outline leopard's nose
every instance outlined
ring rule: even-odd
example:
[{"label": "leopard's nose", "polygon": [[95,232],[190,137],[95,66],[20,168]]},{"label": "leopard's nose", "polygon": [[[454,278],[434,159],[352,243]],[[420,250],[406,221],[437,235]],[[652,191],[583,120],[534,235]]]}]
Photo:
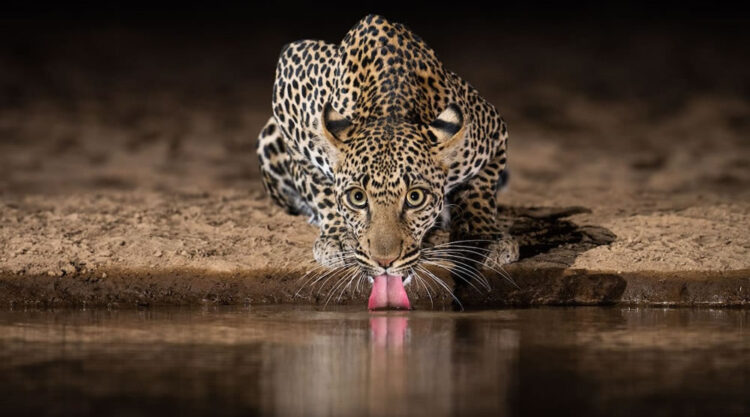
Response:
[{"label": "leopard's nose", "polygon": [[386,268],[390,266],[396,259],[398,257],[389,257],[387,258],[373,258],[381,267]]}]

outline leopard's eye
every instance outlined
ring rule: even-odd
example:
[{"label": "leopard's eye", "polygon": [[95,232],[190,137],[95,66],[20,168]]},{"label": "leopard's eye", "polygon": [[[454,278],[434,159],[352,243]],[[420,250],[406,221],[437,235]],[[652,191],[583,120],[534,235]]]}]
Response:
[{"label": "leopard's eye", "polygon": [[425,203],[426,199],[426,193],[421,189],[416,188],[411,190],[407,193],[406,200],[407,206],[411,208],[417,208],[421,206]]},{"label": "leopard's eye", "polygon": [[360,188],[356,187],[347,191],[346,195],[347,201],[352,208],[361,209],[367,207],[367,197],[365,191]]}]

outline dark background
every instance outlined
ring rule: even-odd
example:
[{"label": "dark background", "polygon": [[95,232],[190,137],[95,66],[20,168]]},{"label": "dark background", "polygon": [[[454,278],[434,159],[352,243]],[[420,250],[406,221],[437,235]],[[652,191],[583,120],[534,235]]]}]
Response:
[{"label": "dark background", "polygon": [[[591,54],[599,62],[581,62],[579,78],[597,77],[597,72],[616,72],[625,66],[636,80],[635,90],[653,89],[649,82],[679,83],[679,88],[712,88],[725,82],[745,96],[750,94],[745,78],[723,79],[727,72],[747,63],[750,15],[738,2],[674,1],[650,2],[641,1],[587,2],[451,2],[439,5],[434,2],[308,2],[298,1],[241,3],[184,1],[180,2],[106,1],[98,2],[9,2],[0,7],[3,40],[1,49],[6,66],[20,65],[20,71],[54,71],[57,63],[96,70],[94,77],[141,77],[144,83],[159,83],[167,76],[203,65],[212,66],[201,70],[205,76],[243,84],[249,76],[271,79],[277,53],[284,43],[305,37],[337,42],[358,19],[369,13],[381,14],[392,20],[403,22],[428,41],[451,67],[461,66],[471,52],[474,65],[483,65],[477,59],[487,60],[486,67],[500,62],[503,67],[542,65],[552,78],[566,71],[555,52],[568,50],[571,60],[578,58],[574,54]],[[581,86],[590,94],[607,94],[623,86],[606,86],[607,81]],[[700,57],[701,48],[714,48],[721,61],[707,62],[717,57]],[[649,59],[661,59],[647,68],[640,68]],[[138,73],[128,73],[125,65],[138,66]],[[654,56],[641,56],[646,48],[654,50]],[[10,98],[23,92],[5,91]],[[10,89],[25,90],[28,85]]]},{"label": "dark background", "polygon": [[[558,146],[634,155],[634,164],[660,165],[677,145],[672,138],[648,136],[653,127],[674,120],[699,99],[710,97],[743,104],[722,112],[722,120],[744,138],[750,124],[744,104],[750,102],[748,10],[728,2],[496,2],[489,5],[462,1],[443,4],[402,2],[237,2],[98,2],[3,2],[0,14],[0,192],[49,191],[49,187],[168,188],[182,182],[212,186],[243,187],[258,174],[253,152],[255,136],[270,114],[270,96],[276,59],[282,45],[300,38],[315,38],[338,42],[361,17],[374,12],[408,25],[434,48],[447,67],[463,76],[500,109],[510,126],[514,144],[548,141]],[[611,109],[609,113],[587,119],[583,110],[570,111],[582,103],[593,109]],[[523,148],[517,149],[517,164],[523,172]],[[730,153],[736,144],[721,145],[717,151]],[[705,147],[697,141],[691,147]]]},{"label": "dark background", "polygon": [[543,17],[555,19],[569,17],[581,18],[708,19],[724,19],[739,20],[746,17],[747,9],[738,2],[724,1],[709,2],[693,0],[681,1],[559,1],[445,2],[441,3],[422,1],[344,1],[310,2],[290,0],[281,2],[260,1],[254,2],[226,2],[218,1],[209,3],[201,1],[104,1],[74,1],[65,3],[49,1],[4,1],[3,10],[6,17],[15,18],[140,18],[148,17],[245,19],[255,17],[259,20],[290,18],[301,19],[317,16],[353,17],[363,13],[399,13],[402,17],[415,18],[487,17],[534,18]]}]

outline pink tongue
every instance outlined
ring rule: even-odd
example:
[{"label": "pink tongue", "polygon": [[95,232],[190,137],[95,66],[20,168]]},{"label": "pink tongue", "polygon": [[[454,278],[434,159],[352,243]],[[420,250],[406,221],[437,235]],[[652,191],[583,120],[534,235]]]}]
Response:
[{"label": "pink tongue", "polygon": [[384,274],[374,278],[371,294],[369,298],[368,308],[371,310],[387,308],[406,309],[410,309],[410,302],[403,286],[402,276],[392,276]]}]

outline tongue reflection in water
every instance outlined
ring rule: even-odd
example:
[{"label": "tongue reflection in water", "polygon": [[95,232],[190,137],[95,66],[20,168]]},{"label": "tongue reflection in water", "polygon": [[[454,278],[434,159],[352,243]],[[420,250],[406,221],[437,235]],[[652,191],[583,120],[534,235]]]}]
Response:
[{"label": "tongue reflection in water", "polygon": [[374,347],[381,348],[399,348],[403,347],[406,333],[408,327],[407,318],[402,316],[378,316],[370,318],[370,326],[372,338],[371,342]]},{"label": "tongue reflection in water", "polygon": [[411,309],[408,296],[404,289],[402,276],[382,274],[384,275],[375,276],[368,304],[368,308],[372,310],[389,308],[400,309]]}]

